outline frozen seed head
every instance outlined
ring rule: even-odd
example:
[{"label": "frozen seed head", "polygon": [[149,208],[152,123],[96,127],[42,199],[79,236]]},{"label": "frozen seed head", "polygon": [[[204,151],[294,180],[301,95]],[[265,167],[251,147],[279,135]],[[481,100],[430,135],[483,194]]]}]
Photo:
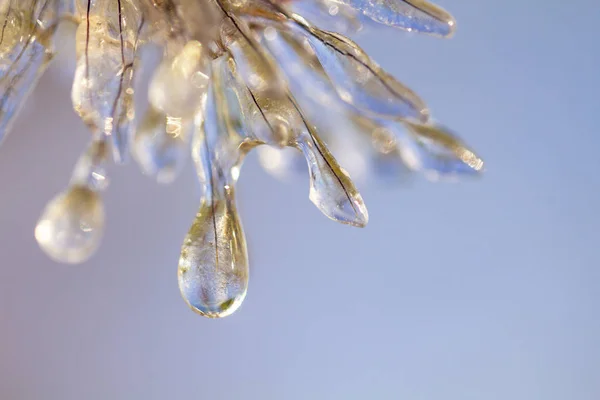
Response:
[{"label": "frozen seed head", "polygon": [[[261,146],[260,161],[267,171],[278,177],[289,177],[291,172],[308,171],[308,197],[325,216],[340,223],[360,227],[367,225],[368,211],[357,188],[339,160],[350,160],[346,168],[363,176],[376,175],[383,163],[405,166],[394,171],[412,170],[433,178],[479,175],[484,161],[450,131],[432,123],[427,105],[417,94],[388,74],[349,37],[335,32],[338,28],[352,36],[367,21],[411,32],[449,38],[455,30],[455,21],[446,11],[425,1],[393,0],[370,1],[358,0],[310,0],[215,0],[0,0],[0,92],[0,140],[54,54],[55,33],[60,22],[74,22],[76,68],[71,94],[74,109],[93,133],[93,141],[77,161],[68,189],[54,198],[45,208],[34,232],[41,249],[57,262],[78,263],[87,260],[99,246],[104,226],[104,210],[100,194],[107,187],[108,155],[118,164],[133,156],[144,173],[165,184],[175,179],[191,152],[203,194],[199,211],[182,245],[177,277],[183,298],[196,313],[212,318],[230,315],[241,305],[248,287],[248,257],[241,219],[236,209],[235,188],[245,156],[253,149]],[[135,115],[134,92],[141,64],[140,48],[150,43],[163,48],[163,56],[149,84],[146,112],[137,120]]]}]

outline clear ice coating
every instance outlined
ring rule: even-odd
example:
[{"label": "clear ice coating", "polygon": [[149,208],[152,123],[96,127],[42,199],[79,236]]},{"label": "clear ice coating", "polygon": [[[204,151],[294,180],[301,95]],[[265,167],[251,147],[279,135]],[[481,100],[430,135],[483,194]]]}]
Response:
[{"label": "clear ice coating", "polygon": [[[230,68],[230,77],[226,86],[236,89],[230,99],[229,103],[239,102],[239,109],[246,114],[257,114],[251,109],[258,108],[263,119],[270,128],[272,133],[271,137],[261,137],[255,134],[251,137],[256,139],[258,143],[281,147],[286,146],[293,147],[301,151],[305,156],[309,170],[310,182],[309,198],[323,214],[332,219],[342,223],[361,227],[366,225],[369,217],[361,196],[344,170],[340,167],[323,142],[312,124],[307,121],[301,109],[292,97],[288,95],[266,97],[250,89],[232,67],[235,63],[227,63]],[[250,127],[246,132],[257,132]]]},{"label": "clear ice coating", "polygon": [[72,99],[75,110],[86,124],[94,131],[102,131],[111,139],[113,146],[113,157],[118,164],[127,161],[130,137],[133,131],[133,121],[135,113],[133,98],[134,68],[136,64],[138,42],[143,23],[138,7],[133,2],[105,0],[86,1],[78,0],[74,6],[83,17],[76,30],[76,47],[77,65],[72,90]]},{"label": "clear ice coating", "polygon": [[56,21],[59,10],[57,1],[48,0],[44,1],[23,0],[15,1],[1,0],[0,5],[0,92],[2,96],[0,100],[0,142],[8,130],[13,119],[52,57],[51,37],[56,27]]},{"label": "clear ice coating", "polygon": [[445,37],[453,35],[455,27],[455,22],[451,15],[439,7],[432,4],[424,0],[333,0],[342,4],[345,4],[362,13],[374,21],[382,24],[404,29],[408,31],[413,31],[431,34]]},{"label": "clear ice coating", "polygon": [[[347,171],[358,178],[378,174],[400,180],[413,170],[431,179],[479,175],[484,165],[480,157],[451,131],[433,123],[427,106],[419,96],[384,71],[352,39],[335,32],[356,33],[368,22],[441,37],[451,37],[456,25],[449,13],[423,0],[17,0],[0,0],[0,141],[54,54],[55,33],[59,24],[72,24],[76,40],[76,68],[71,95],[74,109],[93,134],[91,143],[77,161],[68,187],[45,206],[34,233],[41,249],[58,262],[77,263],[87,260],[99,246],[105,222],[101,195],[108,185],[108,158],[120,164],[133,155],[143,172],[164,183],[173,181],[191,152],[203,192],[198,211],[182,246],[178,269],[178,283],[184,299],[194,311],[211,318],[228,316],[240,306],[247,292],[249,268],[245,237],[236,206],[235,189],[245,155],[258,147],[260,164],[275,176],[288,177],[299,171],[309,171],[309,198],[323,214],[336,222],[361,227],[368,223],[368,210]],[[140,48],[150,42],[163,48],[163,57],[149,82],[147,110],[138,121],[135,114],[134,93],[141,63]]]},{"label": "clear ice coating", "polygon": [[399,139],[403,145],[401,151],[406,164],[415,170],[421,170],[432,179],[447,177],[457,177],[462,175],[477,174],[483,171],[483,161],[457,137],[446,129],[437,126],[420,124],[406,121],[404,126],[408,134]]}]

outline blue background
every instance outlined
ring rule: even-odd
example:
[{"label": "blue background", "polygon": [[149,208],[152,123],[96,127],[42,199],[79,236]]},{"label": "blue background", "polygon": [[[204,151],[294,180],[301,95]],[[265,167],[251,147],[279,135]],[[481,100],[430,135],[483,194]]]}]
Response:
[{"label": "blue background", "polygon": [[70,108],[66,61],[57,62],[43,79],[0,152],[0,399],[224,399],[597,400],[600,396],[600,251],[598,243],[600,190],[600,137],[598,126],[600,79],[599,2],[590,0],[443,1],[439,2],[458,19],[458,34],[449,41],[383,30],[360,37],[359,41],[381,65],[424,97],[438,120],[458,131],[484,158],[488,169],[482,179],[456,184],[432,184],[422,179],[388,187],[361,184],[361,191],[370,212],[370,224],[363,230],[337,225],[324,218],[308,200],[308,185],[305,179],[283,184],[261,171],[254,156],[246,163],[239,185],[240,206],[251,253],[251,283],[247,300],[236,315],[221,321],[203,319],[189,311],[180,297],[175,274],[180,244],[196,210],[199,195],[191,167],[169,188],[143,177],[133,164],[114,172],[106,200],[109,219],[103,247],[85,266],[63,266],[48,260],[35,243],[32,229],[47,200],[67,185],[70,170],[89,136]]}]

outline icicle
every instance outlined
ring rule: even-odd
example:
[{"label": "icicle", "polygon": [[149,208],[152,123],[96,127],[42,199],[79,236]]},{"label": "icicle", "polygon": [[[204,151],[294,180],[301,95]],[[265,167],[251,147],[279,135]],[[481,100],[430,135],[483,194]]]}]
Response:
[{"label": "icicle", "polygon": [[43,251],[56,261],[67,263],[80,263],[89,259],[98,248],[102,238],[105,220],[103,203],[99,193],[107,187],[105,167],[108,154],[107,143],[103,137],[92,142],[88,149],[80,158],[74,170],[69,188],[50,201],[44,210],[35,229],[35,237]]},{"label": "icicle", "polygon": [[194,159],[203,191],[200,209],[183,243],[178,272],[180,290],[185,300],[193,310],[206,317],[215,318],[223,317],[231,314],[240,306],[246,294],[248,282],[248,260],[244,232],[236,209],[234,193],[242,161],[247,149],[243,145],[247,138],[239,125],[234,124],[228,111],[234,111],[226,103],[227,89],[223,75],[226,56],[215,61],[212,77],[213,81],[205,114],[195,137],[193,148]]}]

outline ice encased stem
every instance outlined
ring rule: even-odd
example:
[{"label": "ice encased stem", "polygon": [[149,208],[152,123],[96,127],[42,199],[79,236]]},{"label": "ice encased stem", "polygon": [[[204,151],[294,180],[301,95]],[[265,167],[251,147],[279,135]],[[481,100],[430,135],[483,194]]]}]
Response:
[{"label": "ice encased stem", "polygon": [[235,187],[242,161],[246,151],[243,145],[246,139],[236,125],[231,123],[225,102],[225,90],[223,76],[223,64],[227,61],[220,59],[214,62],[215,66],[212,74],[213,84],[209,96],[205,113],[197,122],[199,128],[194,138],[193,153],[198,175],[203,191],[200,208],[183,244],[179,263],[178,276],[180,290],[185,300],[194,311],[206,317],[215,318],[227,316],[234,312],[241,304],[245,297],[248,284],[248,260],[245,237],[235,204]]},{"label": "ice encased stem", "polygon": [[103,0],[79,6],[79,13],[82,17],[76,33],[76,43],[77,65],[72,91],[72,99],[74,107],[84,122],[95,131],[101,131],[110,138],[113,146],[113,158],[120,163],[128,158],[130,136],[132,135],[134,115],[133,89],[138,41],[142,26],[139,11],[132,2],[118,2]]},{"label": "ice encased stem", "polygon": [[370,0],[332,0],[336,2],[347,5],[360,12],[372,20],[378,23],[407,30],[435,35],[445,37],[451,36],[454,32],[455,26],[455,22],[451,15],[441,8],[424,0],[380,0],[376,1]]},{"label": "ice encased stem", "polygon": [[8,131],[12,122],[29,94],[33,89],[46,68],[53,55],[51,41],[56,27],[59,10],[58,0],[20,0],[18,1],[1,1],[0,6],[0,93],[2,93],[0,100],[0,142]]}]

